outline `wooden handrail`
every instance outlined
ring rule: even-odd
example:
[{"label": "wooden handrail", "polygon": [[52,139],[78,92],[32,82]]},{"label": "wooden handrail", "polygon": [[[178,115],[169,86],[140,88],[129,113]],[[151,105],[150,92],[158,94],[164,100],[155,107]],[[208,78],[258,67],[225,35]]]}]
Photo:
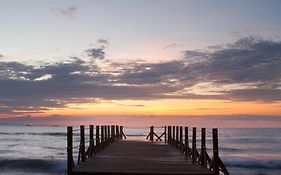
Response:
[{"label": "wooden handrail", "polygon": [[[213,127],[212,132],[213,148],[213,152],[212,159],[209,155],[207,151],[206,140],[206,128],[201,128],[201,136],[200,153],[198,152],[196,144],[197,140],[197,133],[196,135],[197,128],[195,127],[192,128],[192,144],[190,149],[189,144],[189,137],[188,132],[189,128],[188,127],[176,126],[164,126],[164,133],[160,135],[160,139],[163,135],[165,137],[164,141],[168,144],[172,145],[179,149],[181,152],[185,154],[185,156],[190,156],[193,162],[196,162],[200,164],[204,167],[206,167],[210,169],[214,174],[215,175],[219,175],[220,171],[225,175],[229,175],[228,171],[227,170],[219,156],[218,137],[218,129]],[[154,127],[150,125],[150,131],[148,135],[147,136],[147,140],[149,136],[150,137],[150,141],[154,141],[154,136],[159,137],[154,131]],[[184,130],[184,143],[183,140],[183,128]],[[159,139],[158,139],[158,140],[163,141]]]}]

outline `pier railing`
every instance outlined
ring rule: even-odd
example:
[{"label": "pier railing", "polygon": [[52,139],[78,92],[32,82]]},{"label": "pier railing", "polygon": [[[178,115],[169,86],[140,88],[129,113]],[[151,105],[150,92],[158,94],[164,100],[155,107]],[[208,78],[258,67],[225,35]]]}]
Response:
[{"label": "pier railing", "polygon": [[[86,129],[84,125],[80,125],[80,129],[73,129],[72,125],[67,127],[67,174],[70,175],[72,174],[72,170],[76,165],[86,161],[86,159],[95,155],[100,152],[108,146],[116,141],[121,140],[125,138],[126,140],[126,136],[123,131],[123,126],[113,125],[107,125],[97,126],[91,125],[87,128]],[[80,140],[78,137],[79,144],[77,145],[73,145],[74,141],[74,136],[80,136]],[[75,164],[74,152],[75,150],[77,154],[77,163]],[[88,134],[86,134],[88,137],[86,140],[85,133],[85,131],[88,131]],[[87,149],[86,147],[87,144]]]},{"label": "pier railing", "polygon": [[[180,126],[171,126],[157,127],[151,126],[148,134],[146,138],[153,142],[154,141],[164,142],[176,148],[186,156],[186,158],[191,159],[195,163],[207,168],[215,175],[221,175],[219,174],[230,175],[219,156],[218,135],[218,129],[214,128],[210,131],[205,128],[198,129],[195,127],[192,128]],[[123,126],[113,125],[105,125],[97,126],[91,125],[85,129],[85,125],[80,125],[80,128],[74,130],[72,126],[67,127],[67,174],[72,175],[73,169],[75,166],[86,161],[86,159],[94,156],[111,144],[119,140],[126,139],[126,136],[123,131]],[[208,151],[213,153],[209,155]]]},{"label": "pier railing", "polygon": [[[190,128],[181,126],[172,126],[156,127],[158,130],[162,128],[162,132],[160,134],[155,132],[155,127],[150,125],[150,130],[146,138],[153,142],[154,141],[164,142],[171,145],[175,147],[180,151],[187,157],[191,158],[193,162],[199,163],[201,165],[210,169],[215,175],[219,175],[221,172],[225,175],[229,175],[229,174],[219,155],[218,136],[218,129],[214,128],[210,131],[207,132],[206,128],[201,128],[201,137],[196,135],[198,132],[196,127],[191,128],[191,134],[189,134]],[[212,144],[208,145],[212,147],[207,147],[206,138],[207,134],[210,134],[212,139]],[[210,157],[207,150],[212,150],[212,157]],[[191,138],[191,145],[190,142],[190,136]]]}]

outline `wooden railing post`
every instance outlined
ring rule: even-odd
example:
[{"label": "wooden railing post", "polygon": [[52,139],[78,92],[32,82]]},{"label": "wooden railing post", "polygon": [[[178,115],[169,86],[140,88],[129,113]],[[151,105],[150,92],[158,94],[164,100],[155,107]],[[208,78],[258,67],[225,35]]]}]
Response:
[{"label": "wooden railing post", "polygon": [[206,128],[202,128],[201,131],[201,150],[200,159],[201,165],[205,167],[207,166],[206,157]]},{"label": "wooden railing post", "polygon": [[171,133],[170,126],[167,126],[167,143],[170,144],[171,142],[170,143],[171,139]]},{"label": "wooden railing post", "polygon": [[93,156],[94,148],[94,130],[93,132],[94,128],[93,125],[91,125],[89,126],[89,130],[90,144],[90,151],[89,156]]},{"label": "wooden railing post", "polygon": [[107,146],[107,126],[105,124],[104,129],[104,145]]},{"label": "wooden railing post", "polygon": [[123,126],[120,126],[120,132],[121,136],[120,134],[120,139],[123,140],[123,134],[124,134],[123,130]]},{"label": "wooden railing post", "polygon": [[116,125],[116,140],[119,140],[120,138],[119,127],[120,126]]},{"label": "wooden railing post", "polygon": [[176,126],[176,147],[178,147],[179,139],[179,126]]},{"label": "wooden railing post", "polygon": [[188,132],[188,127],[185,127],[185,155],[188,156],[189,152],[189,145]]},{"label": "wooden railing post", "polygon": [[153,143],[154,139],[154,133],[153,135],[154,131],[154,126],[150,126],[150,141],[152,141]]},{"label": "wooden railing post", "polygon": [[113,143],[115,140],[115,125],[111,125],[111,142]]},{"label": "wooden railing post", "polygon": [[166,144],[167,140],[167,126],[164,126],[164,134],[165,132],[164,137],[164,141]]},{"label": "wooden railing post", "polygon": [[172,143],[175,147],[175,126],[173,126],[172,129],[173,129],[172,132]]},{"label": "wooden railing post", "polygon": [[105,148],[104,147],[104,127],[102,124],[101,129],[101,149]]},{"label": "wooden railing post", "polygon": [[85,162],[86,158],[85,149],[85,130],[84,125],[80,125],[80,142],[81,156],[81,162]]},{"label": "wooden railing post", "polygon": [[193,127],[192,142],[192,161],[196,161],[196,156],[197,158],[196,153],[196,127]]},{"label": "wooden railing post", "polygon": [[110,133],[111,135],[110,125],[106,126],[108,127],[108,143],[109,145],[111,141],[111,137]]},{"label": "wooden railing post", "polygon": [[100,131],[99,126],[96,126],[96,152],[99,152],[100,150],[100,137],[99,139],[100,135]]},{"label": "wooden railing post", "polygon": [[179,147],[182,152],[183,146],[183,128],[181,125],[180,127],[179,130],[180,128],[179,137],[180,137],[179,140],[180,144],[179,142]]},{"label": "wooden railing post", "polygon": [[67,173],[68,175],[72,175],[72,169],[74,165],[73,158],[73,128],[70,126],[68,126],[67,129]]},{"label": "wooden railing post", "polygon": [[212,136],[213,138],[213,171],[214,175],[219,175],[219,158],[218,143],[218,132],[217,128],[213,128]]}]

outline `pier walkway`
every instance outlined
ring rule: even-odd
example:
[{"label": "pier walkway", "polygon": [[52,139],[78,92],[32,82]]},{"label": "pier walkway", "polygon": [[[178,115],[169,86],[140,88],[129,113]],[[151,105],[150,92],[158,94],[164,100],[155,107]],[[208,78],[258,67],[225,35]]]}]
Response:
[{"label": "pier walkway", "polygon": [[[80,126],[80,130],[75,130],[71,127],[68,127],[68,175],[104,175],[109,174],[132,175],[218,175],[221,173],[225,175],[229,174],[218,155],[218,150],[217,129],[213,129],[213,155],[211,159],[206,150],[206,129],[202,127],[201,134],[201,149],[196,149],[196,128],[192,128],[192,140],[191,147],[189,146],[188,137],[188,128],[186,127],[173,126],[163,127],[165,131],[161,134],[156,134],[154,131],[154,126],[150,127],[150,131],[147,136],[148,141],[126,140],[122,140],[126,137],[123,131],[123,127],[112,125],[114,126],[95,126],[96,131],[94,135],[94,126],[90,124],[89,131],[88,149],[84,149],[87,142],[85,139],[85,130],[84,126]],[[73,146],[73,131],[80,131],[80,144],[77,146]],[[73,155],[73,148],[79,148],[77,163],[75,166]]]}]

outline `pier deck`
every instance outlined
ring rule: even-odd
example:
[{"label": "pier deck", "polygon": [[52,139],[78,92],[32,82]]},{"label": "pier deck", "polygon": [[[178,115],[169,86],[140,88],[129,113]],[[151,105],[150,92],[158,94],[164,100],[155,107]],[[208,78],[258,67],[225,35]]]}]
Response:
[{"label": "pier deck", "polygon": [[102,151],[94,156],[89,158],[85,162],[78,165],[73,168],[73,175],[96,174],[133,174],[154,175],[158,174],[169,175],[209,175],[214,174],[207,168],[202,166],[197,163],[193,163],[191,159],[186,157],[177,149],[168,144],[163,143],[140,141],[125,140],[121,140],[114,143],[107,147]]}]

